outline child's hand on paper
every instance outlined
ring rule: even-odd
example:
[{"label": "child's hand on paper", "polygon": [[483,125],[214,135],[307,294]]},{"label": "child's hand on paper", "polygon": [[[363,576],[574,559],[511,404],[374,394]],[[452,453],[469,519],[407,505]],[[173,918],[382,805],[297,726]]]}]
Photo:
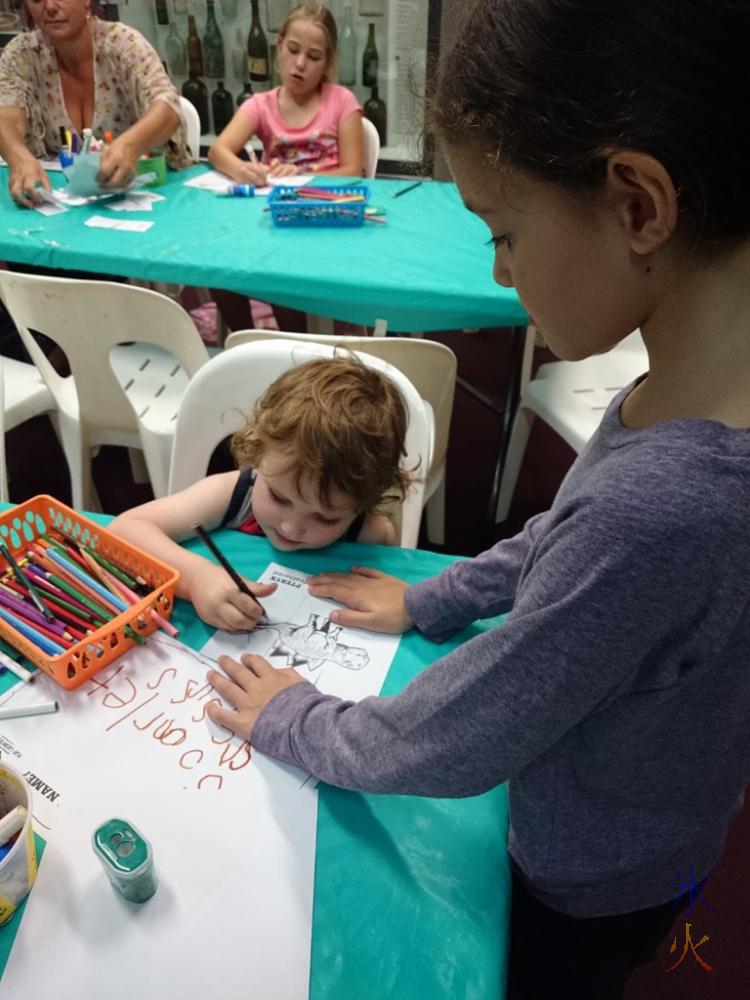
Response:
[{"label": "child's hand on paper", "polygon": [[[205,560],[205,564],[186,580],[186,596],[191,602],[200,618],[208,624],[230,631],[249,631],[255,628],[262,615],[260,607],[250,597],[239,590],[223,568]],[[266,584],[258,583],[245,578],[248,588],[261,600],[274,592],[278,588],[276,583]]]},{"label": "child's hand on paper", "polygon": [[349,610],[336,610],[330,613],[330,620],[340,625],[367,629],[390,634],[400,634],[413,626],[404,603],[404,596],[407,586],[405,582],[374,569],[366,567],[353,566],[349,573],[324,573],[311,578],[308,583],[308,591],[312,596],[331,599],[346,605]]},{"label": "child's hand on paper", "polygon": [[105,146],[101,153],[100,160],[100,167],[97,177],[97,181],[102,187],[114,189],[124,189],[132,182],[136,175],[138,159],[138,151],[132,146],[123,137],[119,137],[110,144]]},{"label": "child's hand on paper", "polygon": [[227,656],[220,657],[218,662],[223,674],[213,669],[208,672],[207,679],[221,697],[235,707],[234,711],[219,707],[214,699],[206,706],[206,713],[213,722],[233,732],[244,739],[250,739],[254,725],[263,709],[276,694],[288,687],[305,680],[291,668],[275,668],[261,656],[245,653],[239,663]]},{"label": "child's hand on paper", "polygon": [[299,172],[297,167],[292,164],[285,163],[278,159],[273,159],[270,163],[270,167],[269,172],[270,176],[277,178],[281,178],[295,175]]},{"label": "child's hand on paper", "polygon": [[267,177],[267,168],[258,161],[250,162],[239,161],[237,168],[232,174],[232,178],[236,183],[243,184],[251,184],[257,187],[265,186]]}]

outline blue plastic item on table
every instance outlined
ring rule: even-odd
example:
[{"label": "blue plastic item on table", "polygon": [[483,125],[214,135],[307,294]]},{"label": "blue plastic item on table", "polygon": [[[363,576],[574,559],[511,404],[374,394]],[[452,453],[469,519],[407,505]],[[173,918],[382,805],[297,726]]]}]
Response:
[{"label": "blue plastic item on table", "polygon": [[291,186],[276,186],[269,195],[268,201],[273,223],[276,227],[354,227],[363,225],[367,205],[371,194],[371,188],[363,183],[353,185],[315,186],[314,190],[342,196],[347,195],[362,195],[364,200],[360,202],[345,202],[341,203],[302,197],[300,188]]}]

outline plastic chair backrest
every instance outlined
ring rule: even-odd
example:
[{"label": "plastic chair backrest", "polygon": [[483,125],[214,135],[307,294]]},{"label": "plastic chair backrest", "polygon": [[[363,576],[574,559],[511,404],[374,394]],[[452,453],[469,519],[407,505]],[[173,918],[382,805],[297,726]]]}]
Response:
[{"label": "plastic chair backrest", "polygon": [[[302,344],[296,341],[279,339],[272,342],[251,342],[214,356],[191,380],[185,392],[176,425],[168,491],[174,493],[198,481],[206,475],[211,455],[218,444],[243,426],[247,415],[267,387],[291,367],[319,357],[332,358],[336,348],[316,343]],[[362,362],[383,372],[396,384],[406,404],[409,420],[406,441],[405,467],[423,470],[429,453],[431,433],[427,412],[415,387],[399,370],[378,358],[360,352]],[[424,498],[424,474],[418,472],[401,510],[401,545],[408,548],[416,546]]]},{"label": "plastic chair backrest", "polygon": [[76,280],[0,271],[0,292],[30,355],[61,411],[70,412],[69,379],[59,376],[29,331],[45,334],[58,344],[68,358],[77,396],[78,418],[82,424],[125,432],[138,430],[137,418],[127,396],[111,367],[110,352],[115,345],[137,341],[155,345],[171,353],[189,378],[208,360],[208,353],[189,315],[170,298],[148,289],[121,283]]},{"label": "plastic chair backrest", "polygon": [[200,159],[200,142],[201,130],[199,113],[192,103],[183,96],[179,95],[181,115],[185,132],[187,144],[196,162]]},{"label": "plastic chair backrest", "polygon": [[401,371],[412,383],[421,397],[430,404],[433,412],[435,429],[432,454],[432,469],[441,465],[446,455],[453,407],[456,378],[457,362],[454,352],[445,345],[424,338],[362,337],[292,333],[261,329],[232,332],[227,339],[225,346],[227,350],[246,342],[274,339],[292,339],[307,343],[319,343],[365,353],[381,358]]},{"label": "plastic chair backrest", "polygon": [[369,119],[362,117],[363,137],[363,144],[364,176],[367,178],[374,178],[376,175],[380,150],[380,139],[379,134],[375,126]]}]

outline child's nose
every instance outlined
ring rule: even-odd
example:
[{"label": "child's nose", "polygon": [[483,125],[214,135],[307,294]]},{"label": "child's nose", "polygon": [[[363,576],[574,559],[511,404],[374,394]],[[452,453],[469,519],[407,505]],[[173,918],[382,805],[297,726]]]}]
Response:
[{"label": "child's nose", "polygon": [[505,287],[514,287],[514,284],[510,269],[496,260],[493,269],[493,277],[496,284]]},{"label": "child's nose", "polygon": [[292,515],[287,515],[283,520],[280,527],[282,534],[289,538],[296,541],[300,541],[304,534],[304,520]]}]

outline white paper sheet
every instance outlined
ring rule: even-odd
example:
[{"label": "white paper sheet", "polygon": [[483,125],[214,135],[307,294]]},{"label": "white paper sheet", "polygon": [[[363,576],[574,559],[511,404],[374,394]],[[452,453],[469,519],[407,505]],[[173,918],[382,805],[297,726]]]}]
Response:
[{"label": "white paper sheet", "polygon": [[[317,793],[302,773],[254,753],[245,741],[207,724],[204,707],[216,695],[204,679],[208,664],[199,654],[164,635],[117,660],[76,691],[66,692],[43,675],[32,685],[12,689],[1,702],[15,705],[58,699],[59,713],[0,722],[0,754],[25,775],[32,789],[34,826],[49,841],[2,983],[2,995],[49,1000],[80,1000],[80,970],[85,969],[84,995],[119,1000],[149,996],[161,984],[183,1000],[205,1000],[207,995],[221,995],[224,1000],[245,1000],[249,993],[271,1000],[305,1000],[308,988],[317,803]],[[151,842],[161,886],[152,900],[140,906],[124,902],[111,887],[89,843],[94,828],[113,815],[131,820]]]},{"label": "white paper sheet", "polygon": [[[76,797],[75,806],[63,811],[46,849],[0,989],[3,996],[39,1000],[80,1000],[81,996],[106,1000],[132,1000],[161,994],[183,1000],[249,1000],[304,1000],[308,996],[317,792],[308,788],[302,792],[267,759],[256,767],[260,780],[254,794],[211,795],[170,793],[157,796],[100,785]],[[126,818],[151,842],[158,883],[157,893],[143,905],[124,901],[110,884],[90,844],[93,829],[114,815]]]},{"label": "white paper sheet", "polygon": [[153,203],[164,200],[164,196],[147,191],[131,191],[124,197],[113,200],[106,205],[107,209],[118,212],[145,211],[152,211],[152,207]]},{"label": "white paper sheet", "polygon": [[[235,182],[228,176],[220,172],[211,170],[199,175],[184,182],[185,186],[222,193],[226,191],[229,186]],[[304,186],[312,181],[314,175],[295,175],[290,177],[278,178],[268,178],[265,186],[255,188],[255,192],[257,196],[267,195],[275,186],[283,185],[288,186]]]},{"label": "white paper sheet", "polygon": [[106,217],[105,216],[92,216],[85,220],[84,225],[95,228],[100,228],[142,233],[145,232],[154,225],[153,221],[123,219]]},{"label": "white paper sheet", "polygon": [[232,633],[218,630],[200,651],[215,660],[222,654],[238,659],[243,653],[254,653],[264,656],[276,667],[293,666],[304,677],[325,693],[354,701],[379,693],[401,638],[336,626],[329,621],[329,611],[341,606],[332,601],[312,597],[307,590],[308,575],[272,562],[260,577],[261,582],[277,582],[277,591],[262,601],[268,616],[269,625],[259,625],[254,632]]}]

